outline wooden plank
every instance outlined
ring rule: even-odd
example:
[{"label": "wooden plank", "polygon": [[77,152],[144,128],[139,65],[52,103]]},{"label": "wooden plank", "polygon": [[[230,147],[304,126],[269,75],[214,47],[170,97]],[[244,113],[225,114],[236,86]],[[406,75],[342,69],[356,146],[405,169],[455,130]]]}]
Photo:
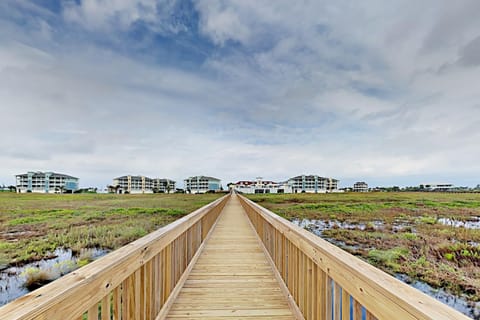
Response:
[{"label": "wooden plank", "polygon": [[166,292],[166,280],[165,282],[166,274],[166,270],[165,272],[166,266],[166,247],[162,252],[160,262],[161,262],[160,267],[160,278],[161,284],[160,282],[161,288],[161,305],[162,307],[168,297],[167,293]]},{"label": "wooden plank", "polygon": [[334,288],[334,320],[341,320],[341,303],[342,299],[341,288],[337,283],[335,283]]},{"label": "wooden plank", "polygon": [[128,282],[128,311],[127,316],[128,314],[128,319],[136,319],[137,313],[138,297],[137,299],[138,294],[136,289],[136,285],[137,271],[135,271],[131,276],[127,278]]},{"label": "wooden plank", "polygon": [[306,276],[305,267],[305,255],[301,252],[299,252],[298,255],[299,263],[298,261],[299,271],[297,276],[298,284],[298,291],[299,289],[298,296],[297,305],[298,305],[303,315],[306,311],[305,303],[306,299],[305,298],[306,283],[304,280],[304,276]]},{"label": "wooden plank", "polygon": [[121,320],[121,299],[122,295],[121,290],[121,285],[120,285],[116,287],[113,292],[113,320]]},{"label": "wooden plank", "polygon": [[307,319],[314,319],[314,311],[313,313],[314,305],[314,296],[313,275],[313,262],[309,259],[308,258],[307,267],[307,278],[306,282],[307,292],[307,311],[305,317]]},{"label": "wooden plank", "polygon": [[366,313],[366,320],[376,320],[376,319],[372,313],[367,310]]},{"label": "wooden plank", "polygon": [[111,320],[111,312],[110,308],[111,306],[110,304],[111,298],[109,294],[102,299],[101,306],[101,319],[104,320]]},{"label": "wooden plank", "polygon": [[362,320],[362,306],[359,302],[354,299],[353,301],[354,303],[354,320]]},{"label": "wooden plank", "polygon": [[98,320],[98,304],[94,304],[93,306],[88,309],[87,315],[87,319],[90,320]]},{"label": "wooden plank", "polygon": [[[195,254],[192,258],[190,262],[185,271],[180,278],[178,283],[158,314],[155,319],[158,320],[165,319],[183,287],[190,275],[193,268],[196,264],[198,260],[202,253],[206,243],[211,236],[215,227],[215,223],[207,235],[205,240],[200,246]],[[189,301],[190,305],[191,303],[190,299]]]},{"label": "wooden plank", "polygon": [[342,290],[342,320],[350,320],[350,295],[343,287]]},{"label": "wooden plank", "polygon": [[292,278],[293,286],[292,295],[295,301],[298,301],[298,248],[292,245]]},{"label": "wooden plank", "polygon": [[333,288],[332,284],[332,280],[328,275],[326,278],[325,288],[326,300],[325,298],[326,310],[326,316],[325,314],[326,319],[332,319],[333,313],[333,301],[332,288]]},{"label": "wooden plank", "polygon": [[172,259],[172,251],[173,243],[172,243],[165,248],[165,274],[164,272],[165,278],[164,277],[165,287],[165,301],[167,301],[172,289],[173,276]]},{"label": "wooden plank", "polygon": [[312,299],[313,303],[312,310],[312,319],[319,319],[321,315],[320,305],[321,303],[319,295],[319,288],[318,283],[319,285],[318,271],[319,269],[317,265],[313,264],[312,269],[313,274],[312,287],[313,287],[312,291],[313,295]]},{"label": "wooden plank", "polygon": [[153,272],[152,260],[145,265],[145,276],[144,280],[145,290],[145,295],[146,299],[145,304],[145,310],[146,320],[151,320],[155,318],[154,311],[155,310],[154,303],[155,298],[153,294],[154,279]]},{"label": "wooden plank", "polygon": [[143,320],[144,320],[144,313],[143,306],[145,299],[144,293],[143,278],[143,266],[135,272],[136,277],[135,279],[136,301],[136,309],[135,307],[137,317],[134,319]]},{"label": "wooden plank", "polygon": [[327,277],[325,272],[319,268],[319,277],[318,281],[319,293],[320,317],[328,320],[327,315],[327,307],[326,303],[327,299],[326,294],[327,281]]},{"label": "wooden plank", "polygon": [[[295,319],[304,319],[304,316],[298,306],[285,283],[279,271],[275,266],[274,262],[271,257],[267,253],[266,247],[265,249],[257,234],[258,243],[263,250],[266,258],[271,267],[278,285],[279,285],[281,290],[282,290],[283,294],[286,299]],[[259,281],[255,281],[257,284],[256,288],[259,289]],[[249,219],[249,223],[253,230],[254,230],[253,226]],[[271,288],[269,292],[274,292]],[[265,301],[261,302],[265,304]]]},{"label": "wooden plank", "polygon": [[261,228],[265,233],[263,238],[258,238],[253,228],[236,198],[232,197],[231,201],[226,206],[215,227],[202,248],[202,251],[187,278],[180,288],[178,296],[174,301],[166,318],[208,319],[208,318],[239,317],[284,318],[293,319],[294,316],[285,296],[278,279],[282,280],[275,267],[275,263],[270,255],[268,250],[260,239],[264,239],[267,245],[273,246],[273,231],[269,231],[268,225]]},{"label": "wooden plank", "polygon": [[129,280],[128,278],[123,281],[122,286],[121,298],[122,302],[122,310],[121,308],[122,319],[128,319],[130,311],[129,300]]}]

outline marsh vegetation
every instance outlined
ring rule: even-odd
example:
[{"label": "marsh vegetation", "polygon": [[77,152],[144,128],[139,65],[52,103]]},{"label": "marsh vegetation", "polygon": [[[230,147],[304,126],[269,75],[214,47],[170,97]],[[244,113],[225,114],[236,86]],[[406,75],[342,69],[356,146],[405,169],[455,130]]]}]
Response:
[{"label": "marsh vegetation", "polygon": [[285,218],[354,254],[383,270],[408,282],[422,282],[428,285],[465,298],[473,305],[480,300],[480,194],[414,193],[348,193],[342,194],[251,195],[249,198]]},{"label": "marsh vegetation", "polygon": [[132,195],[88,194],[59,195],[0,193],[0,305],[25,293],[25,289],[33,289],[57,278],[62,275],[86,264],[95,258],[141,237],[211,202],[221,195],[215,194],[196,195],[178,194]]}]

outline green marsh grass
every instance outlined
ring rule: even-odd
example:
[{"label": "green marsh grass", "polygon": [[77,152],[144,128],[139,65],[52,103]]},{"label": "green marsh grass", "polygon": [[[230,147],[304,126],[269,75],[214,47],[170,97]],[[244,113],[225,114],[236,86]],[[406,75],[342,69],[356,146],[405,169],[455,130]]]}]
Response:
[{"label": "green marsh grass", "polygon": [[113,250],[139,238],[207,204],[221,196],[220,194],[191,195],[187,194],[156,194],[134,195],[92,194],[77,194],[69,195],[0,193],[0,265],[19,265],[48,257],[58,248],[72,249],[73,253],[79,253],[86,248],[101,248]]},{"label": "green marsh grass", "polygon": [[[250,199],[289,220],[304,219],[335,220],[348,223],[353,226],[360,223],[366,225],[364,229],[357,227],[347,229],[335,228],[323,230],[321,235],[326,239],[345,244],[344,249],[377,267],[391,274],[401,273],[409,275],[411,278],[421,280],[435,287],[443,288],[457,294],[464,294],[472,301],[480,301],[480,229],[461,228],[441,224],[438,219],[447,217],[453,221],[468,221],[480,216],[480,194],[443,193],[374,192],[370,193],[262,195],[247,195]],[[372,221],[381,221],[382,225],[376,229]]]}]

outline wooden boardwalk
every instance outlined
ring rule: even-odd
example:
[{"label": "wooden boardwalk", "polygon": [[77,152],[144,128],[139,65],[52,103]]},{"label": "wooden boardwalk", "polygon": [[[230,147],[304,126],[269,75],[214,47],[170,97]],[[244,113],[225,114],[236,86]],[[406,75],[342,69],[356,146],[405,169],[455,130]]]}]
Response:
[{"label": "wooden boardwalk", "polygon": [[254,230],[250,224],[247,217],[236,196],[232,196],[231,200],[226,205],[216,226],[206,244],[197,262],[193,268],[167,315],[167,319],[254,319],[294,319],[293,313],[289,306],[285,295],[276,279],[271,265],[267,259]]}]

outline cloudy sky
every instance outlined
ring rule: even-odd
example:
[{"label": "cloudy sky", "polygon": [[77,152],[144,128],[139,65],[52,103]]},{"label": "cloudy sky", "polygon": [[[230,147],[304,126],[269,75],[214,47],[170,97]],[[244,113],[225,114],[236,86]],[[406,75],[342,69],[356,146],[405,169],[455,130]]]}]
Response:
[{"label": "cloudy sky", "polygon": [[480,0],[366,1],[216,0],[1,0],[0,5],[0,184],[14,184],[14,174],[35,170],[57,171],[80,177],[82,186],[106,186],[116,175],[133,174],[172,178],[179,181],[190,175],[213,175],[226,182],[261,177],[279,181],[302,173],[336,177],[346,186],[363,179],[371,185],[417,185],[423,182],[445,182],[474,186],[480,182]]}]

